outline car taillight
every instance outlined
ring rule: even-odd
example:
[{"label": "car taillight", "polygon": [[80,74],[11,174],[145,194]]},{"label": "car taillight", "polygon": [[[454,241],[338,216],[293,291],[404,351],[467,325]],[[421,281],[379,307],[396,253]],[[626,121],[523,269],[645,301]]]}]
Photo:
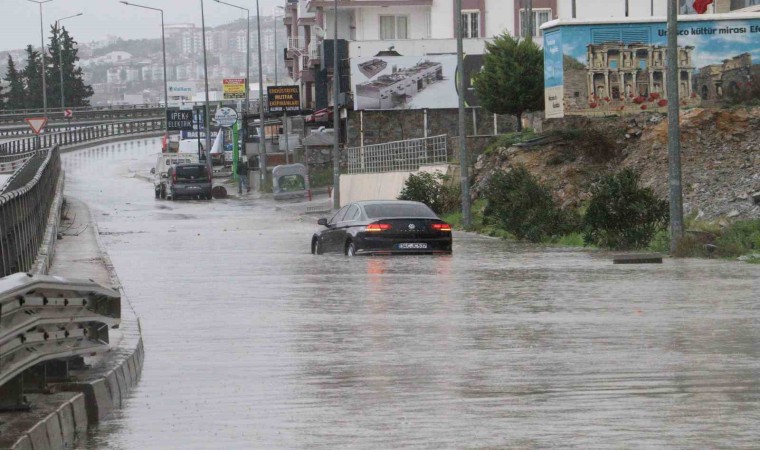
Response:
[{"label": "car taillight", "polygon": [[445,232],[451,232],[452,230],[451,225],[446,223],[433,223],[431,226],[433,230],[435,230]]},{"label": "car taillight", "polygon": [[382,223],[373,223],[375,224],[370,224],[366,227],[365,231],[370,232],[380,232],[392,229],[390,224]]}]

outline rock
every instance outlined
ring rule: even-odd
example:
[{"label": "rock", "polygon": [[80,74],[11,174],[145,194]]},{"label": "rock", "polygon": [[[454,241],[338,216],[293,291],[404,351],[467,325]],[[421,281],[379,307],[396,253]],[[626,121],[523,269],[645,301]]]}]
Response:
[{"label": "rock", "polygon": [[755,192],[751,195],[754,204],[760,204],[760,191],[756,192]]},{"label": "rock", "polygon": [[743,261],[745,262],[757,260],[760,260],[760,253],[752,253],[754,254],[745,255],[738,258],[739,261]]},{"label": "rock", "polygon": [[731,210],[727,215],[728,218],[734,218],[739,216],[740,214],[741,213],[737,210]]}]

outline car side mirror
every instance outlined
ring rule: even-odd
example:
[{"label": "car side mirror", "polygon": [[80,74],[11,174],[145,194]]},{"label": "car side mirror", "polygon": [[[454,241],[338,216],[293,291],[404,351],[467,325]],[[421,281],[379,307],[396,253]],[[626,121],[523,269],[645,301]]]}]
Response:
[{"label": "car side mirror", "polygon": [[151,168],[150,172],[151,174],[155,174],[156,173],[155,168]]},{"label": "car side mirror", "polygon": [[318,222],[318,225],[326,226],[327,228],[328,224],[328,220],[325,218],[319,218],[317,224]]}]

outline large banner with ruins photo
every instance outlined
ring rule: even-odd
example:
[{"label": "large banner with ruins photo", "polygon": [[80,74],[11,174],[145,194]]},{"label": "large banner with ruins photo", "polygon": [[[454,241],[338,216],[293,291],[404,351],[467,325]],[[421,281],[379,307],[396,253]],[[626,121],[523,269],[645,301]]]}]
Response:
[{"label": "large banner with ruins photo", "polygon": [[[667,47],[666,23],[657,21],[632,20],[626,23],[558,22],[544,29],[545,81],[545,96],[546,116],[551,119],[568,115],[601,115],[635,113],[643,110],[665,111],[673,96],[667,92],[667,75],[666,71]],[[759,88],[752,83],[760,83],[760,14],[753,13],[717,20],[718,16],[696,16],[679,22],[678,72],[679,104],[684,107],[720,102],[749,95]]]},{"label": "large banner with ruins photo", "polygon": [[384,56],[351,58],[351,76],[355,110],[417,109],[428,108],[457,108],[457,97],[455,79],[457,63],[456,55],[431,55],[427,56]]}]

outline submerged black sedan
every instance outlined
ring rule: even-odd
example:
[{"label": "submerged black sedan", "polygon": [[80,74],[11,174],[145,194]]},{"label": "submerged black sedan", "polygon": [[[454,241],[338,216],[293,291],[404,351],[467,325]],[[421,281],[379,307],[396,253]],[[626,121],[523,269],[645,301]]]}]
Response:
[{"label": "submerged black sedan", "polygon": [[452,254],[452,241],[451,226],[442,220],[425,204],[411,201],[361,201],[344,206],[330,219],[325,218],[319,219],[318,224],[326,227],[313,235],[311,243],[311,253],[320,254],[329,252],[340,253],[350,256],[369,254]]}]

